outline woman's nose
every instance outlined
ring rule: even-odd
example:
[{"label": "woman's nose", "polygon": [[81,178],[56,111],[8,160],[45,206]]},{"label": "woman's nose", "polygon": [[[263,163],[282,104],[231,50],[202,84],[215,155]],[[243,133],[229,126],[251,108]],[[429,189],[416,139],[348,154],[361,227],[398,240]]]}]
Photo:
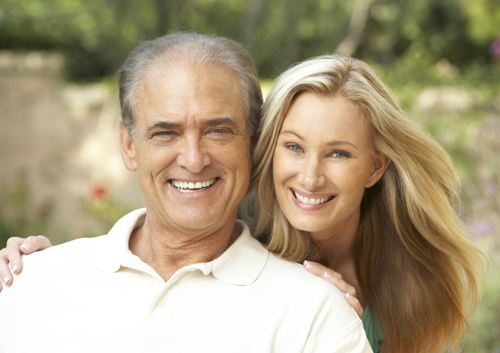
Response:
[{"label": "woman's nose", "polygon": [[324,186],[326,182],[326,178],[323,172],[323,169],[320,161],[317,160],[317,158],[307,158],[302,167],[302,169],[299,174],[299,182],[303,185],[306,190],[313,190],[319,187]]}]

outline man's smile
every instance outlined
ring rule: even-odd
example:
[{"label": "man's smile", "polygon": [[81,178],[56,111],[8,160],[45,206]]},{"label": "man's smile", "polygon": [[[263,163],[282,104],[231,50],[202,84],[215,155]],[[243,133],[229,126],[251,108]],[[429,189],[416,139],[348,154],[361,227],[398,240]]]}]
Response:
[{"label": "man's smile", "polygon": [[219,178],[213,178],[208,180],[202,181],[193,182],[189,181],[174,180],[172,179],[168,181],[179,191],[183,193],[190,193],[199,191],[204,190],[212,186]]}]

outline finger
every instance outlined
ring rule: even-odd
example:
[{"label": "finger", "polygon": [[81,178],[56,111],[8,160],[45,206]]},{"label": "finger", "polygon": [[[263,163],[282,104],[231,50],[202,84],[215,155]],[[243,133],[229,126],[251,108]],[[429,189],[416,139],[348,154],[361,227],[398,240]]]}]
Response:
[{"label": "finger", "polygon": [[310,261],[304,261],[304,266],[308,272],[309,272],[319,277],[323,277],[323,274],[327,271],[333,276],[335,276],[339,278],[339,279],[343,279],[342,278],[341,274],[316,262]]},{"label": "finger", "polygon": [[[20,260],[19,247],[23,240],[22,238],[15,237],[11,237],[7,242],[6,248],[0,251],[0,278],[3,285],[10,286],[13,282],[13,276],[11,271],[11,267],[15,273],[19,273],[19,266]],[[15,261],[13,264],[10,260],[12,257]],[[16,253],[17,255],[17,261],[16,258]],[[8,267],[10,263],[10,268]]]},{"label": "finger", "polygon": [[[25,239],[17,237],[12,237],[8,239],[6,247],[3,251],[5,251],[5,257],[2,258],[3,261],[0,261],[0,274],[3,278],[4,274],[3,271],[8,271],[7,265],[10,265],[13,273],[17,274],[21,271],[22,267],[21,255],[20,251],[23,249],[21,247]],[[6,285],[12,284],[12,280],[11,282]]]},{"label": "finger", "polygon": [[39,236],[31,236],[25,239],[20,247],[20,251],[24,254],[29,254],[38,251],[46,249],[52,246],[50,240],[46,237],[42,235],[37,235]]},{"label": "finger", "polygon": [[363,309],[359,301],[356,297],[351,296],[349,293],[345,293],[344,296],[349,304],[355,311],[359,317],[360,318],[361,318],[363,313]]},{"label": "finger", "polygon": [[5,278],[6,272],[6,271],[4,268],[3,270],[2,263],[5,267],[6,261],[5,249],[1,249],[3,250],[0,250],[0,293],[1,292],[3,288],[3,279],[1,279],[1,278]]},{"label": "finger", "polygon": [[315,262],[309,261],[305,261],[304,266],[308,272],[315,274],[315,275],[324,279],[330,283],[334,285],[343,293],[349,293],[351,296],[356,297],[356,292],[355,288],[344,281],[341,274],[327,267]]},{"label": "finger", "polygon": [[8,285],[12,284],[13,278],[11,271],[8,265],[8,262],[6,254],[6,249],[2,249],[0,252],[0,292],[3,287],[3,285],[10,286]]},{"label": "finger", "polygon": [[[12,265],[13,271],[16,274],[20,273],[22,269],[21,253],[26,255],[30,254],[34,252],[43,250],[52,246],[49,239],[41,234],[37,236],[30,236],[22,241],[18,249],[18,251],[8,252],[8,259]],[[17,269],[14,271],[14,267]]]}]

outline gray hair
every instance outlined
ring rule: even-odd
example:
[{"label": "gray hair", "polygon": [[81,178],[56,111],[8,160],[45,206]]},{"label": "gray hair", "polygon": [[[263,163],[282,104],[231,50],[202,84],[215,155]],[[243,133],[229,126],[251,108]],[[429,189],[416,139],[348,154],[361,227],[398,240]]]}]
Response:
[{"label": "gray hair", "polygon": [[136,98],[137,87],[148,68],[155,64],[167,65],[184,60],[189,60],[197,63],[209,65],[223,65],[232,69],[237,76],[241,87],[242,97],[246,112],[247,127],[249,134],[253,136],[259,123],[261,108],[263,100],[255,64],[249,53],[239,44],[232,40],[223,37],[211,36],[189,32],[169,34],[144,43],[139,46],[131,52],[119,72],[119,91],[121,110],[121,120],[133,141],[135,136]]}]

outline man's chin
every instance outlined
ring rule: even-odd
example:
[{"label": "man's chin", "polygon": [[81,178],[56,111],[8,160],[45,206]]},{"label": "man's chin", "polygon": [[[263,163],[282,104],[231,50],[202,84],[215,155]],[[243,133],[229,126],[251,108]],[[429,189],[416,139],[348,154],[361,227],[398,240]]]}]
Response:
[{"label": "man's chin", "polygon": [[184,215],[174,214],[170,213],[167,222],[174,226],[175,229],[181,230],[187,234],[191,233],[208,232],[208,233],[215,232],[220,229],[229,224],[229,223],[234,224],[236,217],[229,217],[226,215],[214,213],[205,214],[195,212],[191,213],[189,212]]}]

